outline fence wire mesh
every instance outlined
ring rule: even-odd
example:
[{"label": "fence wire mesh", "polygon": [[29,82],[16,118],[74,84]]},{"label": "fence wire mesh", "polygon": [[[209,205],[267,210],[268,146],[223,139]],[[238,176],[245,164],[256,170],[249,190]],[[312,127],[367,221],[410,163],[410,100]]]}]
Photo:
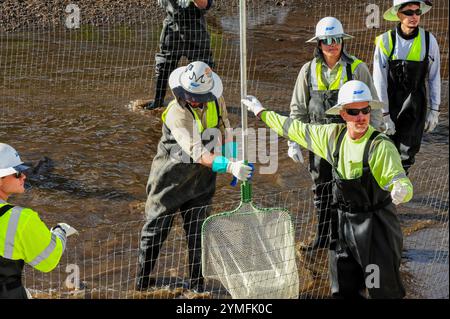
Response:
[{"label": "fence wire mesh", "polygon": [[[25,284],[35,298],[126,298],[141,299],[184,298],[193,299],[230,298],[230,295],[218,280],[206,280],[204,292],[189,290],[189,266],[186,238],[180,213],[174,215],[174,223],[169,235],[162,248],[152,275],[155,280],[154,285],[145,291],[135,291],[140,233],[144,221],[135,221],[83,231],[77,239],[70,238],[66,252],[58,267],[50,273],[40,273],[28,267],[25,276]],[[404,244],[401,270],[402,278],[407,290],[407,298],[449,298],[448,229],[448,165],[437,159],[435,162],[414,166],[409,173],[415,189],[414,198],[408,203],[397,206],[404,236]],[[295,230],[296,261],[299,279],[299,299],[331,298],[328,272],[328,257],[327,250],[306,251],[301,247],[315,237],[317,222],[312,192],[307,187],[255,197],[255,203],[262,207],[279,207],[290,211]],[[216,203],[209,207],[211,214],[234,209],[238,202]]]},{"label": "fence wire mesh", "polygon": [[[124,213],[130,200],[141,199],[147,173],[141,162],[155,154],[156,140],[150,146],[139,144],[145,135],[154,134],[160,137],[160,114],[144,119],[128,115],[123,108],[130,100],[153,98],[156,83],[154,59],[158,49],[164,14],[154,1],[79,0],[29,1],[6,0],[0,3],[0,138],[2,142],[21,141],[29,154],[50,152],[60,165],[53,173],[36,179],[41,184],[28,201],[43,208],[53,207],[45,218],[53,222],[59,221],[58,213],[64,211],[75,225],[85,229],[77,239],[70,238],[61,263],[55,271],[45,274],[26,268],[25,283],[35,297],[44,298],[229,298],[227,291],[216,281],[207,282],[205,293],[194,293],[187,288],[189,268],[183,224],[179,214],[174,215],[174,225],[164,245],[153,273],[158,280],[156,289],[138,293],[135,289],[139,242],[143,221],[135,215]],[[313,47],[304,43],[313,36],[316,23],[324,16],[333,15],[341,20],[347,33],[356,37],[345,45],[350,53],[364,60],[371,68],[375,37],[394,26],[382,19],[382,14],[391,4],[390,0],[365,1],[285,0],[268,1],[248,0],[248,90],[272,109],[287,113],[298,72],[302,65],[312,58]],[[411,202],[400,206],[399,212],[405,236],[402,272],[409,298],[448,298],[448,158],[429,161],[437,155],[426,145],[427,158],[414,166],[410,174],[415,187],[415,196]],[[281,207],[290,211],[295,225],[296,255],[300,281],[300,298],[329,298],[327,251],[306,252],[301,249],[302,243],[309,243],[315,235],[316,221],[313,195],[307,185],[311,179],[305,169],[299,173],[285,172],[275,177],[276,181],[266,188],[255,185],[256,196],[276,186],[278,191],[254,199],[260,207]],[[215,0],[213,8],[206,14],[215,69],[224,82],[224,93],[230,113],[239,114],[240,87],[238,0]],[[442,93],[441,120],[437,135],[423,137],[426,142],[441,146],[448,154],[448,1],[435,0],[431,12],[422,17],[422,25],[437,37],[441,55]],[[224,188],[210,209],[214,212],[231,210],[237,206],[237,193]],[[131,211],[142,212],[144,206],[138,205]],[[188,62],[182,57],[179,66]]]}]

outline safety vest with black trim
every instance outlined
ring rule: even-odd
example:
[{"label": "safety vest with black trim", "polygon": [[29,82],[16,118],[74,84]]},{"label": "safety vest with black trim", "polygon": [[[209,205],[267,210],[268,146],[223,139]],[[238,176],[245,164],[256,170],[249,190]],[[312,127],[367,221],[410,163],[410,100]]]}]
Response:
[{"label": "safety vest with black trim", "polygon": [[[57,265],[66,245],[54,234],[50,232],[39,218],[37,213],[30,209],[10,205],[4,201],[0,200],[0,284],[8,284],[20,279],[25,261],[34,268],[43,272],[48,272],[54,269]],[[26,237],[29,233],[29,229],[36,229],[37,233],[33,233],[33,237]]]},{"label": "safety vest with black trim", "polygon": [[308,85],[309,87],[310,98],[308,106],[308,111],[310,123],[317,124],[343,123],[343,119],[339,116],[329,115],[325,114],[326,111],[337,104],[339,89],[348,81],[352,80],[356,69],[363,61],[351,56],[345,55],[346,58],[352,62],[350,63],[345,61],[339,64],[336,78],[327,86],[323,80],[322,75],[322,59],[318,57],[312,60],[309,67]]},{"label": "safety vest with black trim", "polygon": [[[222,119],[222,110],[217,99],[206,103],[206,127],[203,125],[202,120],[194,108],[187,105],[184,106],[191,114],[195,120],[197,129],[202,138],[203,145],[208,148],[214,146],[221,134],[218,134]],[[181,147],[178,144],[166,124],[166,118],[169,111],[179,101],[173,100],[167,107],[161,116],[163,124],[162,135],[159,145],[162,146],[162,150],[173,156],[175,156],[181,160],[182,157],[185,160],[190,157],[182,151]],[[212,148],[207,150],[212,152]],[[192,159],[190,159],[191,163]]]},{"label": "safety vest with black trim", "polygon": [[[377,45],[387,57],[388,63],[387,91],[388,95],[390,116],[396,127],[396,135],[404,137],[411,148],[419,146],[421,141],[426,119],[427,109],[427,97],[428,99],[426,80],[428,74],[429,62],[430,33],[422,28],[419,28],[417,34],[413,40],[409,40],[408,45],[398,46],[399,38],[397,27],[393,30],[389,30],[377,38]],[[411,146],[411,140],[417,141]],[[410,138],[414,135],[414,139]]]},{"label": "safety vest with black trim", "polygon": [[400,48],[397,46],[395,44],[396,31],[392,29],[382,34],[376,38],[375,43],[382,51],[389,60],[396,60],[413,61],[417,62],[425,60],[426,50],[426,33],[427,31],[419,27],[419,31],[417,36],[414,39],[411,47]]}]

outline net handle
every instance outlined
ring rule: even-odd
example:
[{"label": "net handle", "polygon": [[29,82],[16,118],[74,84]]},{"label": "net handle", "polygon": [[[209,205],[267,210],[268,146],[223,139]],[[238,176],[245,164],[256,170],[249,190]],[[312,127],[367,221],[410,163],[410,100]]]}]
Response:
[{"label": "net handle", "polygon": [[[247,96],[247,54],[246,31],[247,24],[246,11],[246,0],[240,0],[239,6],[240,14],[240,71],[241,93],[241,100]],[[243,159],[245,164],[248,164],[248,130],[247,132],[248,125],[247,110],[247,106],[241,102],[241,113],[242,127]],[[246,203],[251,202],[252,194],[251,185],[248,181],[241,183],[241,198],[242,202]]]}]

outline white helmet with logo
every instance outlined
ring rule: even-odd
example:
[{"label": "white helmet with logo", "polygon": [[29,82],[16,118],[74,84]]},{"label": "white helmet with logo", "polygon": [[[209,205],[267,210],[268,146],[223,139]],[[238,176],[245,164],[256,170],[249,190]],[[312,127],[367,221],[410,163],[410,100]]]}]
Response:
[{"label": "white helmet with logo", "polygon": [[419,2],[420,4],[420,9],[422,10],[422,14],[424,14],[431,10],[432,6],[432,5],[431,1],[418,0],[414,1],[408,0],[394,0],[393,2],[393,6],[384,13],[383,17],[385,20],[392,21],[399,21],[399,19],[397,15],[398,11],[402,5],[409,3]]},{"label": "white helmet with logo", "polygon": [[340,37],[344,39],[350,39],[354,37],[345,33],[342,25],[340,21],[333,17],[325,17],[320,20],[316,26],[315,36],[307,41],[307,43],[313,43],[325,38],[330,37]]},{"label": "white helmet with logo", "polygon": [[4,177],[18,172],[22,172],[30,168],[22,162],[18,153],[14,148],[7,144],[0,143],[0,177]]},{"label": "white helmet with logo", "polygon": [[169,85],[175,96],[179,97],[187,101],[204,103],[217,99],[222,95],[223,91],[222,81],[218,75],[212,71],[210,67],[206,63],[199,61],[195,61],[184,67],[178,68],[172,72],[169,78]]},{"label": "white helmet with logo", "polygon": [[363,82],[357,80],[353,80],[345,83],[340,89],[338,95],[338,104],[329,109],[324,113],[331,115],[339,115],[340,110],[342,110],[343,106],[353,103],[362,102],[368,102],[372,109],[382,109],[383,103],[379,101],[373,99],[372,95],[368,86]]}]

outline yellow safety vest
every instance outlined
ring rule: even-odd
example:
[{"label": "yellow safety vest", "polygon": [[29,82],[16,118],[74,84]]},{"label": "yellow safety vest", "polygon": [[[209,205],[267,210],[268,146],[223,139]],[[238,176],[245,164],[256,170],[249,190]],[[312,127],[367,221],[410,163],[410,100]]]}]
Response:
[{"label": "yellow safety vest", "polygon": [[[422,61],[421,57],[422,49],[422,43],[424,36],[424,29],[420,28],[418,35],[414,39],[413,43],[407,55],[406,61]],[[377,37],[374,43],[379,46],[384,54],[388,57],[390,56],[394,49],[393,44],[392,37],[397,35],[393,34],[394,30],[390,30]],[[394,53],[392,56],[392,60],[398,60],[398,58]]]},{"label": "yellow safety vest", "polygon": [[[222,114],[221,108],[216,100],[215,101],[211,101],[207,103],[206,118],[206,128],[204,127],[201,119],[194,108],[189,108],[195,119],[199,133],[202,134],[207,127],[208,128],[216,128],[219,124],[219,118]],[[163,113],[161,118],[164,124],[166,123],[166,117],[169,110],[178,101],[174,100],[170,102],[166,109]]]},{"label": "yellow safety vest", "polygon": [[[317,91],[339,90],[342,85],[348,81],[347,72],[344,72],[344,67],[341,63],[338,67],[338,72],[336,77],[332,83],[327,87],[324,82],[322,76],[322,64],[320,60],[314,59],[311,66],[311,70],[316,70],[311,75],[311,80],[312,90]],[[351,70],[352,74],[354,73],[359,64],[360,64],[364,61],[355,58],[351,65]]]},{"label": "yellow safety vest", "polygon": [[[64,250],[64,244],[60,238],[51,232],[41,220],[36,212],[28,208],[24,208],[15,206],[3,214],[0,218],[0,256],[7,259],[14,260],[23,260],[38,270],[44,272],[48,272],[54,269],[58,264]],[[10,204],[0,201],[0,208]]]}]

